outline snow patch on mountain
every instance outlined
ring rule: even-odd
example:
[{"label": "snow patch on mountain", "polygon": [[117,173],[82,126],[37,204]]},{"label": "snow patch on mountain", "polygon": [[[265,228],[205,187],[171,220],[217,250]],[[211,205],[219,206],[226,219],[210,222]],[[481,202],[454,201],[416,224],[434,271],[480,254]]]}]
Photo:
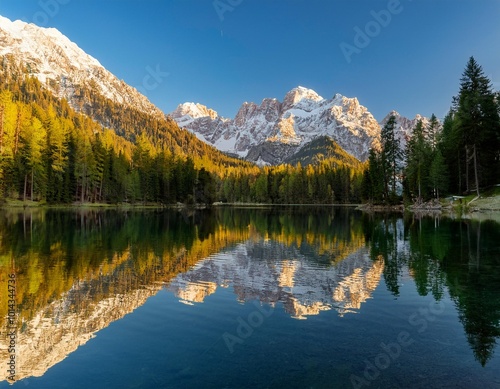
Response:
[{"label": "snow patch on mountain", "polygon": [[117,103],[136,108],[146,113],[164,117],[164,113],[155,106],[144,96],[135,89],[116,77],[102,66],[99,61],[86,53],[73,42],[55,28],[44,28],[18,20],[12,21],[0,15],[0,56],[10,56],[19,63],[27,67],[29,72],[58,97],[67,99],[74,109],[80,110],[81,106],[79,93],[82,88],[86,88],[107,98]]},{"label": "snow patch on mountain", "polygon": [[[282,158],[287,158],[306,144],[321,136],[329,136],[348,152],[363,161],[367,159],[369,148],[380,143],[380,125],[368,110],[360,104],[356,98],[347,98],[337,93],[332,99],[325,99],[312,90],[300,86],[289,91],[281,102],[274,98],[266,98],[258,105],[252,102],[243,103],[234,119],[224,118],[216,115],[216,112],[198,104],[194,110],[192,103],[181,104],[170,116],[182,127],[184,127],[196,134],[201,134],[207,141],[223,151],[234,153],[253,161],[262,161],[268,164],[282,163]],[[278,153],[278,145],[287,145],[286,152]],[[210,115],[206,112],[215,113]]]}]

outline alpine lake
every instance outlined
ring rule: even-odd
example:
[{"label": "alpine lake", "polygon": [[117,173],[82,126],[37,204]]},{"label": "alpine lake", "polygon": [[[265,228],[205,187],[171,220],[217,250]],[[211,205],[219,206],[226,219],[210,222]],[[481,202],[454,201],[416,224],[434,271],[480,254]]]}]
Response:
[{"label": "alpine lake", "polygon": [[0,388],[120,388],[500,388],[500,223],[417,215],[365,214],[346,207],[322,207],[242,208],[220,207],[210,210],[68,210],[36,209],[0,211],[0,315],[2,319],[0,342]]}]

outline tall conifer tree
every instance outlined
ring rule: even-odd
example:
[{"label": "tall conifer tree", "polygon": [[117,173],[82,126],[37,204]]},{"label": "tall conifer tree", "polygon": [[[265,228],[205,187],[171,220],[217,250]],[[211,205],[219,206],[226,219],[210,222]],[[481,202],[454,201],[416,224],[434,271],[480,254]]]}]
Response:
[{"label": "tall conifer tree", "polygon": [[381,158],[382,167],[384,174],[384,182],[385,200],[388,202],[393,202],[397,195],[396,190],[397,178],[400,171],[400,161],[402,157],[402,153],[399,142],[395,135],[396,125],[396,117],[392,114],[380,133],[382,145]]},{"label": "tall conifer tree", "polygon": [[[490,185],[500,180],[500,121],[498,109],[490,81],[484,74],[480,65],[471,57],[467,64],[461,79],[460,88],[456,108],[456,132],[463,145],[465,154],[465,173],[466,183],[474,182],[474,189],[479,197],[480,186]],[[472,186],[467,184],[467,190],[471,190]]]}]

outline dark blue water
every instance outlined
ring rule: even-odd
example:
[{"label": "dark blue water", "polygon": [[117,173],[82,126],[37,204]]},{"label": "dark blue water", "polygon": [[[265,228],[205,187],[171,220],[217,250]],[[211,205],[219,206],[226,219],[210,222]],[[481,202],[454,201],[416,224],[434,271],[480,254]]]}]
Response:
[{"label": "dark blue water", "polygon": [[[500,357],[497,345],[500,338],[500,228],[496,223],[482,222],[366,216],[353,211],[331,209],[302,211],[226,210],[204,213],[149,212],[64,214],[29,215],[6,215],[2,220],[2,276],[13,271],[17,275],[19,325],[15,387],[54,388],[492,388],[500,387]],[[0,387],[10,386],[4,378]]]}]

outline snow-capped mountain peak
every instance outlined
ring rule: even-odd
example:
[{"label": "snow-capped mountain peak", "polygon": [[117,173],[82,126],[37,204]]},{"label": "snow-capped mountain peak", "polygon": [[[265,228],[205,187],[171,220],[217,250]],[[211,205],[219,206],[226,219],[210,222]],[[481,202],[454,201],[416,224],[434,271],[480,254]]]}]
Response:
[{"label": "snow-capped mountain peak", "polygon": [[180,104],[175,111],[177,116],[181,116],[188,115],[194,118],[198,118],[209,117],[212,119],[216,119],[218,116],[217,112],[213,110],[208,108],[202,104],[190,102],[185,102],[187,103]]},{"label": "snow-capped mountain peak", "polygon": [[27,67],[31,75],[35,77],[58,97],[67,99],[74,109],[80,110],[82,103],[77,95],[82,88],[91,89],[93,93],[102,95],[116,103],[135,108],[147,113],[164,117],[163,113],[144,96],[135,89],[116,77],[102,66],[97,59],[86,53],[77,45],[55,28],[44,28],[18,20],[12,21],[0,15],[0,56],[9,56],[14,61]]},{"label": "snow-capped mountain peak", "polygon": [[283,111],[290,110],[288,109],[295,108],[302,109],[309,112],[310,108],[316,105],[324,99],[320,96],[313,90],[299,86],[298,86],[287,93],[283,101]]},{"label": "snow-capped mountain peak", "polygon": [[[361,160],[366,160],[370,146],[379,142],[380,126],[366,108],[359,104],[357,98],[347,98],[337,93],[332,100],[325,99],[311,89],[299,86],[286,93],[282,103],[274,98],[264,98],[260,105],[252,102],[243,103],[234,119],[211,118],[206,115],[200,118],[196,112],[181,111],[178,107],[171,115],[179,125],[185,127],[203,139],[224,151],[234,153],[251,160],[269,164],[277,164],[299,151],[302,147],[318,137],[327,136],[335,140],[341,147]],[[281,144],[287,151],[279,150]]]},{"label": "snow-capped mountain peak", "polygon": [[[17,20],[13,22],[4,17],[0,16],[0,27],[2,39],[0,49],[0,55],[10,54],[27,55],[29,60],[42,60],[40,64],[41,66],[37,75],[41,82],[45,82],[48,76],[57,76],[52,71],[54,66],[59,67],[64,66],[77,68],[83,70],[102,66],[97,60],[86,53],[55,28],[43,28]],[[7,39],[7,33],[13,39],[9,42]],[[57,48],[63,49],[56,53],[52,52]]]},{"label": "snow-capped mountain peak", "polygon": [[[218,113],[213,110],[208,108],[202,104],[190,102],[185,103],[181,104],[169,115],[176,120],[179,126],[184,127],[189,127],[193,122],[201,120],[205,122],[211,122],[217,119],[224,120],[223,118],[219,118]],[[205,137],[201,137],[202,140],[206,141]]]}]

